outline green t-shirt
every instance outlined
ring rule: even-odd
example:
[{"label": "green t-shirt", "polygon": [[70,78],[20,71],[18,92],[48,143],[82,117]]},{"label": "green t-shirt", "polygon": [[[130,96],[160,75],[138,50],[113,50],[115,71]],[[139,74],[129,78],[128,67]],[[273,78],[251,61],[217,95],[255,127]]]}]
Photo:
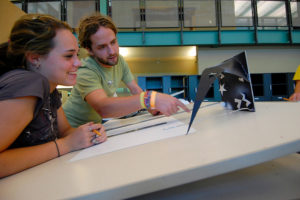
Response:
[{"label": "green t-shirt", "polygon": [[91,92],[98,89],[103,89],[106,93],[108,97],[113,97],[122,80],[126,84],[134,80],[134,78],[127,64],[122,56],[119,56],[118,64],[110,68],[106,68],[97,63],[92,57],[88,57],[82,61],[82,66],[78,68],[77,75],[77,81],[71,92],[71,95],[63,105],[64,111],[69,122],[72,127],[77,127],[88,122],[101,123],[102,117],[85,101],[85,97]]}]

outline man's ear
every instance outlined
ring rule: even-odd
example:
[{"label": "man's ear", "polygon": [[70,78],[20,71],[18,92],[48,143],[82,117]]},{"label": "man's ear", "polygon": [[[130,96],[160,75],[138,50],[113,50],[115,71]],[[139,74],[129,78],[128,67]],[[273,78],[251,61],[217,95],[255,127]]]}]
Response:
[{"label": "man's ear", "polygon": [[93,51],[89,48],[86,48],[87,52],[88,50],[89,55],[94,56],[94,55]]}]

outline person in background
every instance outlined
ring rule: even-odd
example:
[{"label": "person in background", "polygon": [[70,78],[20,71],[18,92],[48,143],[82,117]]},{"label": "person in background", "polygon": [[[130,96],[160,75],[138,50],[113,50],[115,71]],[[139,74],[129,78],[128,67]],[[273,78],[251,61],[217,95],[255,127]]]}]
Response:
[{"label": "person in background", "polygon": [[[119,47],[116,35],[117,33],[117,28],[109,17],[97,13],[86,17],[80,21],[79,30],[79,39],[80,45],[88,51],[89,55],[86,59],[82,60],[82,65],[78,70],[77,84],[73,87],[70,96],[64,104],[63,108],[69,121],[72,126],[76,127],[89,121],[102,122],[102,118],[114,118],[121,117],[145,108],[154,115],[160,113],[169,116],[177,112],[180,107],[189,113],[189,109],[180,101],[172,96],[154,91],[143,91],[137,84],[127,64],[124,59],[119,53]],[[128,87],[132,95],[125,97],[116,97],[116,91],[121,81]]]},{"label": "person in background", "polygon": [[293,79],[296,82],[294,92],[289,98],[289,101],[300,101],[300,65],[299,65]]},{"label": "person in background", "polygon": [[77,41],[67,24],[47,15],[28,14],[20,18],[13,26],[8,42],[1,44],[0,49],[0,151],[0,178],[17,173],[26,169],[50,160],[70,152],[91,146],[106,141],[106,135],[104,127],[100,124],[88,123],[75,129],[70,126],[64,114],[59,93],[55,87],[60,84],[65,85],[74,85],[76,82],[76,72],[81,63],[77,57],[78,47]]}]

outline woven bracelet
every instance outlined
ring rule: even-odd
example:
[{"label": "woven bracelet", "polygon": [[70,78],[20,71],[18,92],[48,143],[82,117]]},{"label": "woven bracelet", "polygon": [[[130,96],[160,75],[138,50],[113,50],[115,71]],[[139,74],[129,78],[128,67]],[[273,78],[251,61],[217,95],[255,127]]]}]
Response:
[{"label": "woven bracelet", "polygon": [[144,103],[147,109],[151,108],[150,107],[150,100],[152,91],[146,91],[144,97]]},{"label": "woven bracelet", "polygon": [[59,157],[60,157],[60,153],[59,148],[57,144],[56,140],[54,140],[55,145],[56,145],[58,156]]},{"label": "woven bracelet", "polygon": [[152,91],[150,99],[150,105],[151,109],[155,109],[155,104],[156,96],[157,92],[156,91]]},{"label": "woven bracelet", "polygon": [[140,104],[142,108],[146,108],[145,104],[144,103],[144,96],[145,92],[141,92],[143,93],[140,93]]}]

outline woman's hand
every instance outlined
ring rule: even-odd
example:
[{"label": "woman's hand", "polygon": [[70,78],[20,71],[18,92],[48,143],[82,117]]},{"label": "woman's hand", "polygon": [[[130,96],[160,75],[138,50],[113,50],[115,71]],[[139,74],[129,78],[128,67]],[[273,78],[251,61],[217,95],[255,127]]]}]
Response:
[{"label": "woman's hand", "polygon": [[95,124],[92,122],[82,125],[77,128],[70,134],[63,138],[62,139],[67,147],[68,147],[70,151],[73,151],[89,147],[93,145],[101,143],[107,140],[107,137],[104,126],[100,124]]}]

